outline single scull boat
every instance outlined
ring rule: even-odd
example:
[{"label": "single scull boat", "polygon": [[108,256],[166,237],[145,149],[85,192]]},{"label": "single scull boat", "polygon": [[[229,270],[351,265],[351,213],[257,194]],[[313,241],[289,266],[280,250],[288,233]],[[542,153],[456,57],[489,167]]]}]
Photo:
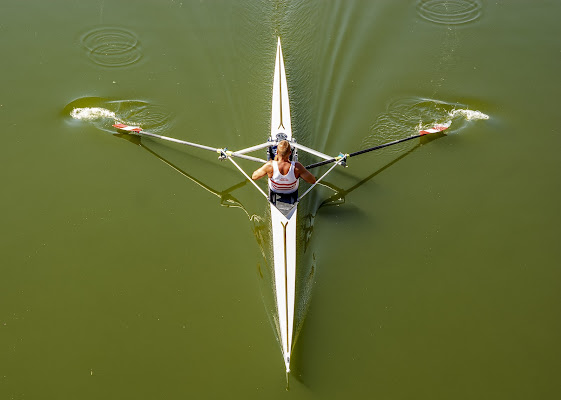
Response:
[{"label": "single scull boat", "polygon": [[[290,361],[292,346],[294,319],[295,299],[296,264],[296,238],[297,204],[293,207],[279,209],[272,202],[270,206],[272,235],[273,239],[273,257],[275,290],[277,310],[279,338],[287,373],[290,371]],[[294,143],[292,135],[288,89],[280,38],[278,38],[273,86],[272,101],[271,134],[269,140],[274,143],[284,139]],[[297,153],[294,149],[293,156],[293,161],[297,161]]]},{"label": "single scull boat", "polygon": [[273,255],[274,279],[277,316],[276,320],[280,345],[287,374],[290,370],[295,311],[295,297],[297,246],[297,207],[300,200],[328,174],[338,165],[345,165],[348,158],[393,145],[429,134],[443,131],[450,126],[450,121],[437,125],[430,129],[420,130],[418,134],[367,149],[348,154],[340,154],[335,158],[297,143],[292,134],[288,88],[280,38],[278,38],[273,82],[272,101],[271,133],[267,142],[238,151],[229,151],[225,148],[218,148],[197,144],[144,131],[141,127],[117,123],[112,126],[122,131],[135,135],[152,137],[219,153],[219,159],[228,159],[269,201],[269,197],[232,158],[240,158],[263,163],[267,160],[246,155],[251,152],[268,148],[269,158],[273,156],[278,142],[285,139],[290,142],[294,161],[297,161],[297,149],[302,150],[324,160],[307,166],[308,169],[332,163],[331,167],[292,204],[282,203],[273,204],[270,200],[271,226],[273,242]]}]

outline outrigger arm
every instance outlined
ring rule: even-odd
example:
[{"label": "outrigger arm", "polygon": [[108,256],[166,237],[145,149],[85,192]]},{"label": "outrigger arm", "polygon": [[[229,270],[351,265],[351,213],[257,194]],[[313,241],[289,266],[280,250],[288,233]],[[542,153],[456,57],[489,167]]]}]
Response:
[{"label": "outrigger arm", "polygon": [[[249,156],[245,154],[278,144],[279,140],[272,140],[261,144],[236,151],[230,151],[226,149],[216,148],[160,135],[144,131],[139,126],[130,126],[122,124],[114,124],[113,126],[120,130],[126,131],[132,134],[143,135],[194,147],[215,152],[219,154],[219,159],[223,160],[227,159],[231,161],[234,165],[258,190],[262,195],[268,199],[269,197],[257,184],[232,158],[235,157],[266,164],[266,160],[255,157]],[[305,167],[309,169],[328,164],[335,163],[327,171],[298,198],[294,205],[295,208],[301,199],[305,196],[338,165],[346,167],[346,162],[348,158],[397,144],[429,134],[444,131],[450,126],[451,121],[449,121],[429,129],[419,131],[419,134],[400,139],[380,145],[348,154],[340,154],[336,157],[332,157],[295,142],[291,141],[291,146],[316,156],[325,160]]]}]

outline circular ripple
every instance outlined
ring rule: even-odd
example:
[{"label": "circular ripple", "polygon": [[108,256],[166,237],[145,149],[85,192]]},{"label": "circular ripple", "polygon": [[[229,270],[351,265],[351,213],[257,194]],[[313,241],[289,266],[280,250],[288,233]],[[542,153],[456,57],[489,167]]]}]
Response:
[{"label": "circular ripple", "polygon": [[475,20],[480,17],[482,7],[479,1],[473,0],[420,0],[417,6],[418,12],[421,17],[432,22],[442,24],[464,24]]},{"label": "circular ripple", "polygon": [[83,35],[81,39],[82,44],[88,51],[88,55],[91,60],[97,64],[108,67],[120,67],[130,65],[138,61],[142,56],[139,47],[139,42],[137,36],[132,32],[121,28],[105,27],[101,27],[90,31]]}]

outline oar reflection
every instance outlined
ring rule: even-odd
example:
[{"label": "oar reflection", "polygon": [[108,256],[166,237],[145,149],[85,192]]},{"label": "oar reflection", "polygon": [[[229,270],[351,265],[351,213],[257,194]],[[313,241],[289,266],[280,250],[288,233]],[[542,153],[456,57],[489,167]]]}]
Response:
[{"label": "oar reflection", "polygon": [[443,132],[422,137],[419,143],[393,160],[386,164],[358,182],[346,189],[343,189],[328,181],[323,181],[318,184],[333,191],[335,193],[322,201],[314,212],[308,213],[304,218],[305,222],[301,228],[304,234],[302,236],[304,239],[304,252],[308,249],[312,236],[314,227],[314,221],[317,214],[321,208],[331,206],[339,206],[345,203],[346,197],[360,187],[416,150],[423,145],[442,137],[446,136]]},{"label": "oar reflection", "polygon": [[318,210],[323,207],[335,205],[340,205],[345,203],[345,197],[369,181],[413,152],[423,145],[442,137],[447,136],[443,133],[422,137],[421,142],[416,145],[404,153],[372,173],[347,189],[342,189],[333,184],[324,181],[322,186],[327,187],[335,192],[333,195],[322,201],[318,208]]},{"label": "oar reflection", "polygon": [[243,211],[252,223],[252,229],[259,245],[263,257],[267,259],[265,250],[267,241],[268,227],[262,217],[258,215],[249,213],[243,204],[235,197],[231,193],[238,189],[243,187],[249,182],[245,179],[234,185],[224,190],[220,191],[213,188],[207,184],[191,175],[168,160],[150,148],[143,144],[140,136],[125,134],[114,134],[114,136],[124,139],[134,144],[139,146],[171,168],[203,189],[219,198],[221,206],[237,208]]}]

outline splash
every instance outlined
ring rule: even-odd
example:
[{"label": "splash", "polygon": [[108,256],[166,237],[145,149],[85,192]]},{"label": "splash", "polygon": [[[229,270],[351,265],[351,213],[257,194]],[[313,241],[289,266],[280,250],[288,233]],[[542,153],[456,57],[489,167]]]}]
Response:
[{"label": "splash", "polygon": [[98,107],[86,107],[84,108],[75,108],[71,111],[70,115],[73,119],[85,121],[94,121],[102,119],[110,119],[117,120],[115,113],[107,109]]},{"label": "splash", "polygon": [[[479,120],[488,120],[490,116],[480,111],[469,109],[465,104],[453,103],[448,103],[440,100],[427,98],[410,97],[396,99],[389,104],[386,111],[378,116],[371,128],[371,134],[362,141],[361,148],[367,148],[404,137],[408,134],[413,135],[424,129],[452,121],[449,133],[456,133],[465,128],[468,122]],[[385,152],[390,153],[400,152],[411,144],[392,147]]]},{"label": "splash", "polygon": [[454,118],[458,116],[463,116],[467,121],[480,120],[487,120],[491,117],[479,111],[472,110],[466,109],[455,109],[448,113],[450,117]]},{"label": "splash", "polygon": [[154,133],[158,133],[168,131],[172,128],[174,118],[172,113],[164,107],[139,100],[111,100],[103,98],[91,97],[77,99],[73,101],[64,108],[63,113],[66,116],[70,115],[71,119],[89,123],[104,131],[114,133],[116,132],[112,125],[116,123],[139,126]]}]

